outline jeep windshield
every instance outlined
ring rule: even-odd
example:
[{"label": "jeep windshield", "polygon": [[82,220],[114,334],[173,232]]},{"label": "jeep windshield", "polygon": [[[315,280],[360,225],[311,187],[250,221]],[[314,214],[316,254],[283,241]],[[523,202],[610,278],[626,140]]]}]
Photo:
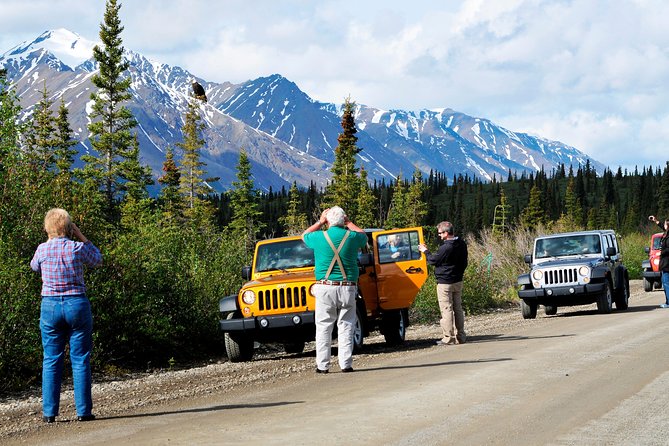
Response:
[{"label": "jeep windshield", "polygon": [[534,257],[538,259],[554,257],[599,254],[601,253],[601,245],[599,236],[595,234],[585,234],[583,235],[575,235],[538,239],[535,244],[535,252]]},{"label": "jeep windshield", "polygon": [[313,250],[307,247],[301,239],[279,242],[275,242],[259,245],[257,250],[255,264],[255,272],[263,272],[275,270],[287,270],[297,268],[314,267],[314,255]]}]

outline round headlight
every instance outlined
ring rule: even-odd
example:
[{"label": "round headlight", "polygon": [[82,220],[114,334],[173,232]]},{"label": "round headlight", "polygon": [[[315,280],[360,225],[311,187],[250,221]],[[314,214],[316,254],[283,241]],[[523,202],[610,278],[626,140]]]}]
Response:
[{"label": "round headlight", "polygon": [[543,276],[543,272],[540,270],[536,270],[532,272],[532,276],[533,280],[538,281],[540,281],[541,280]]},{"label": "round headlight", "polygon": [[578,270],[579,275],[585,277],[589,277],[590,275],[590,268],[586,266],[581,266]]},{"label": "round headlight", "polygon": [[243,293],[242,298],[243,302],[248,305],[251,305],[255,303],[255,294],[252,290],[248,290]]},{"label": "round headlight", "polygon": [[657,266],[658,264],[659,266],[659,257],[653,259],[653,264]]}]

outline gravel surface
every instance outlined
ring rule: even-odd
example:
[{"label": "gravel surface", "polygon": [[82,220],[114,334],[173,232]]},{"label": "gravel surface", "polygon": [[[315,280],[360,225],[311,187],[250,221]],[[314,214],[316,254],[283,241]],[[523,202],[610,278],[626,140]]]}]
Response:
[{"label": "gravel surface", "polygon": [[[262,346],[258,349],[253,361],[244,363],[229,363],[225,357],[209,364],[182,370],[171,370],[142,374],[133,374],[114,379],[94,377],[93,391],[94,413],[99,417],[110,417],[116,415],[148,411],[162,405],[179,403],[180,400],[225,392],[232,390],[238,392],[248,386],[275,385],[303,373],[312,373],[315,365],[314,344],[309,343],[302,354],[290,355],[283,353],[281,347]],[[34,389],[19,396],[0,400],[0,444],[4,438],[20,442],[23,437],[47,427],[41,420],[41,398],[40,389]],[[409,350],[431,348],[440,335],[439,324],[428,325],[413,325],[408,328],[406,341],[401,347],[386,347],[382,336],[377,333],[365,339],[364,351],[354,357],[354,366],[360,368],[379,355],[400,356]],[[493,311],[487,314],[466,317],[466,328],[468,336],[487,337],[493,338],[514,327],[539,323],[544,316],[541,309],[536,320],[523,320],[518,308]],[[61,401],[61,409],[57,422],[68,422],[76,419],[71,382],[65,382]],[[577,311],[583,307],[560,308],[560,313]],[[594,306],[585,306],[590,310]]]}]

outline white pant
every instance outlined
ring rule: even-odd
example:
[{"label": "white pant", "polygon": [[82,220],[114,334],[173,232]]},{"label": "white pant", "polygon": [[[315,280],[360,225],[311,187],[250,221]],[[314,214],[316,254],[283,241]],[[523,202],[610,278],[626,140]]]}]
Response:
[{"label": "white pant", "polygon": [[316,284],[313,289],[316,300],[315,316],[316,328],[316,364],[319,369],[327,371],[330,367],[332,333],[335,321],[337,322],[338,334],[338,361],[341,369],[352,367],[353,342],[354,330],[356,319],[356,307],[355,301],[357,293],[357,286],[340,286]]}]

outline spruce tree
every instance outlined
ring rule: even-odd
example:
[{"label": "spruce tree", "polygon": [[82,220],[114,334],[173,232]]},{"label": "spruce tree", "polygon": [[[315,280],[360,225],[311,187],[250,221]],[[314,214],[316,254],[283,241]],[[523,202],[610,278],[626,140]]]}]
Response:
[{"label": "spruce tree", "polygon": [[[104,16],[104,21],[100,26],[100,38],[103,46],[96,45],[93,50],[93,56],[99,67],[99,72],[92,76],[91,80],[97,90],[90,95],[93,102],[89,127],[89,139],[98,156],[85,155],[81,158],[87,163],[81,173],[82,177],[93,182],[104,191],[107,217],[113,217],[115,202],[122,194],[122,184],[128,176],[127,168],[136,169],[136,141],[132,131],[136,126],[136,121],[129,109],[122,104],[132,98],[130,91],[131,77],[123,77],[130,64],[123,58],[124,49],[120,35],[123,30],[119,17],[120,4],[115,0],[107,0]],[[130,163],[123,162],[130,159]]]},{"label": "spruce tree", "polygon": [[19,137],[22,127],[19,123],[19,114],[21,110],[18,99],[14,91],[9,88],[9,84],[6,77],[6,70],[0,67],[0,175],[4,174],[11,163],[11,159],[18,155],[19,147]]},{"label": "spruce tree", "polygon": [[183,152],[180,169],[180,191],[185,200],[185,204],[187,209],[186,213],[193,213],[196,207],[200,207],[204,205],[200,196],[208,194],[210,190],[206,184],[203,176],[205,172],[203,168],[206,164],[200,160],[200,151],[204,144],[204,140],[201,135],[204,125],[196,107],[194,98],[189,103],[182,130],[183,141],[176,144],[181,148]]},{"label": "spruce tree", "polygon": [[332,179],[330,185],[327,187],[324,206],[329,207],[335,205],[342,207],[353,222],[357,220],[357,199],[360,188],[360,182],[358,176],[358,169],[356,165],[356,156],[361,150],[356,145],[357,140],[355,123],[354,119],[356,104],[347,98],[342,107],[343,111],[341,125],[343,130],[338,137],[338,145],[335,149],[335,159],[332,168]]},{"label": "spruce tree", "polygon": [[570,176],[566,187],[565,196],[565,209],[558,221],[565,230],[580,230],[583,228],[582,207],[576,193],[576,185],[574,177]]},{"label": "spruce tree", "polygon": [[26,135],[26,158],[33,169],[36,175],[44,177],[50,171],[55,164],[55,157],[54,157],[56,141],[55,136],[55,120],[51,110],[53,103],[48,96],[48,92],[45,80],[41,94],[41,99],[35,106]]},{"label": "spruce tree", "polygon": [[55,153],[55,163],[59,177],[64,178],[65,182],[69,181],[71,174],[70,170],[74,161],[74,156],[79,152],[73,148],[79,142],[73,139],[73,133],[68,120],[69,112],[62,98],[56,120]]},{"label": "spruce tree", "polygon": [[408,213],[407,226],[421,226],[427,213],[427,204],[423,199],[425,191],[425,186],[422,179],[422,172],[416,168],[413,174],[412,181],[407,192],[406,199],[406,205]]},{"label": "spruce tree", "polygon": [[182,215],[183,205],[182,198],[179,192],[180,180],[181,175],[174,159],[174,150],[169,146],[166,153],[166,158],[163,164],[162,169],[163,175],[157,179],[162,186],[159,199],[163,210],[168,220],[173,221],[177,219]]},{"label": "spruce tree", "polygon": [[230,205],[232,212],[232,218],[229,226],[233,231],[235,235],[242,238],[247,253],[251,254],[257,239],[256,236],[265,227],[261,222],[262,212],[259,211],[258,192],[255,188],[251,173],[251,165],[247,155],[243,148],[240,152],[239,161],[237,167],[237,181],[232,183],[232,189],[228,192],[230,196]]},{"label": "spruce tree", "polygon": [[289,199],[287,212],[285,216],[281,216],[278,220],[284,226],[284,232],[288,235],[299,235],[307,228],[308,224],[307,215],[300,210],[300,194],[295,181],[289,191]]},{"label": "spruce tree", "polygon": [[397,177],[393,190],[393,194],[388,212],[388,216],[385,222],[384,227],[388,229],[397,228],[401,228],[409,226],[409,206],[407,200],[408,196],[402,176],[400,171]]},{"label": "spruce tree", "polygon": [[378,226],[378,221],[375,217],[374,212],[376,208],[376,198],[372,190],[369,185],[367,173],[365,169],[361,167],[360,172],[360,190],[357,199],[357,209],[356,224],[362,228],[372,228]]},{"label": "spruce tree", "polygon": [[656,215],[661,216],[657,218],[668,218],[669,214],[669,163],[667,161],[660,178],[659,185],[657,188],[657,208]]},{"label": "spruce tree", "polygon": [[539,225],[545,223],[545,213],[541,201],[541,191],[535,184],[530,191],[530,196],[529,203],[522,212],[520,217],[520,221],[522,225],[530,229],[534,229]]}]

